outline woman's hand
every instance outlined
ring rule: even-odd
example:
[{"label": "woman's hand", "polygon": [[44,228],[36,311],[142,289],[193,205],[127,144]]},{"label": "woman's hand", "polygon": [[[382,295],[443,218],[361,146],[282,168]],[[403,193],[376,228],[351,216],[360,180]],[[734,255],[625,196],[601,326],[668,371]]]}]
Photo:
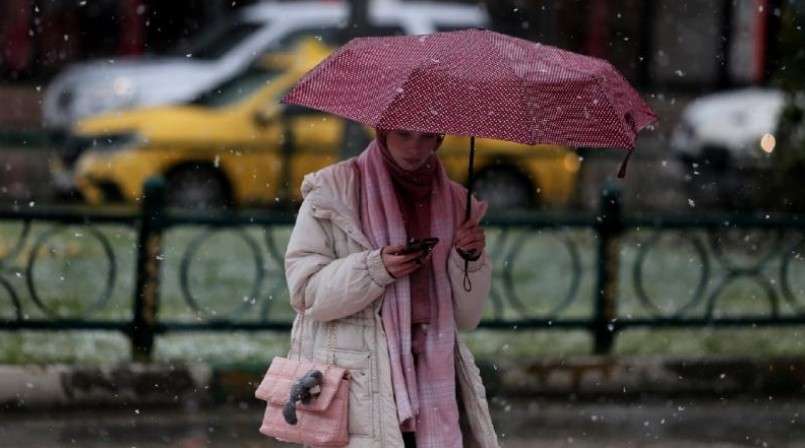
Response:
[{"label": "woman's hand", "polygon": [[385,246],[381,252],[382,259],[386,269],[393,278],[400,278],[411,274],[431,260],[432,253],[423,254],[422,252],[417,252],[409,254],[397,254],[406,247],[404,245],[395,245]]},{"label": "woman's hand", "polygon": [[479,257],[485,248],[485,233],[483,228],[476,222],[472,220],[468,220],[457,229],[454,242],[454,246],[460,251],[467,253],[473,253]]}]

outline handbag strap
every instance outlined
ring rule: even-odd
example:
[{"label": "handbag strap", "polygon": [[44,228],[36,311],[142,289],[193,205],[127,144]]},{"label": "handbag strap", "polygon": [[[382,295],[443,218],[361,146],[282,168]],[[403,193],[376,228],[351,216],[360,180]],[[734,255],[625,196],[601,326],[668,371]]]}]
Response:
[{"label": "handbag strap", "polygon": [[305,309],[304,309],[299,313],[300,315],[300,329],[299,334],[297,338],[297,361],[301,361],[301,352],[302,346],[301,348],[303,334],[304,330],[304,313]]}]

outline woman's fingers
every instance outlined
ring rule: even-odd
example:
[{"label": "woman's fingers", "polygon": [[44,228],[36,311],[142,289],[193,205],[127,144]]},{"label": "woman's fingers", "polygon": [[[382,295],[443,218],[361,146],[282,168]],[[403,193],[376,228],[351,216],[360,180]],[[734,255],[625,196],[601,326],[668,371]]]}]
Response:
[{"label": "woman's fingers", "polygon": [[401,266],[409,267],[413,267],[415,269],[424,264],[424,262],[429,261],[433,255],[429,253],[424,255],[421,253],[412,259],[410,259],[401,263]]},{"label": "woman's fingers", "polygon": [[456,247],[467,250],[470,245],[476,246],[480,242],[485,245],[485,232],[483,228],[479,226],[472,226],[470,227],[462,228],[457,231],[454,243]]},{"label": "woman's fingers", "polygon": [[383,250],[383,255],[384,261],[397,262],[403,262],[407,261],[412,260],[421,256],[423,254],[420,252],[416,252],[408,254],[400,254],[399,252],[404,249],[405,245],[395,245],[391,246],[386,246]]},{"label": "woman's fingers", "polygon": [[483,241],[475,241],[461,248],[466,251],[472,251],[481,252],[485,247],[485,245]]},{"label": "woman's fingers", "polygon": [[466,225],[463,225],[457,229],[456,234],[461,234],[469,232],[471,233],[472,232],[483,231],[483,227],[479,225],[475,224],[470,224]]},{"label": "woman's fingers", "polygon": [[405,245],[404,244],[401,244],[397,245],[389,245],[384,247],[383,250],[383,254],[395,255],[397,254],[404,249]]},{"label": "woman's fingers", "polygon": [[483,230],[477,230],[479,231],[474,231],[463,233],[457,236],[455,240],[456,245],[462,246],[468,244],[473,241],[478,240],[485,240],[485,234]]},{"label": "woman's fingers", "polygon": [[402,250],[403,246],[387,246],[383,251],[383,261],[387,270],[393,277],[398,278],[408,275],[423,266],[427,260],[428,262],[432,255],[429,253],[423,256],[421,252],[399,255],[393,255],[394,251]]},{"label": "woman's fingers", "polygon": [[419,263],[414,262],[406,264],[395,267],[390,273],[396,278],[404,277],[420,269],[424,266],[424,263]]},{"label": "woman's fingers", "polygon": [[476,226],[480,225],[480,221],[478,218],[480,217],[472,217],[472,216],[468,219],[463,221],[460,225],[460,227],[467,227]]},{"label": "woman's fingers", "polygon": [[458,249],[460,249],[465,252],[477,251],[481,251],[485,248],[485,244],[481,241],[477,241],[463,246],[457,246]]},{"label": "woman's fingers", "polygon": [[418,258],[422,257],[421,251],[416,253],[400,255],[392,255],[391,257],[394,262],[403,264],[408,263]]}]

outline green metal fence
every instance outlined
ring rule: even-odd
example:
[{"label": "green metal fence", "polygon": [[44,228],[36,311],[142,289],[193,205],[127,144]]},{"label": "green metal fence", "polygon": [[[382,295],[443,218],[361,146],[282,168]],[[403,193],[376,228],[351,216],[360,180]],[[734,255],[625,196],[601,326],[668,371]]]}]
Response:
[{"label": "green metal fence", "polygon": [[[492,329],[585,329],[593,335],[595,353],[610,353],[617,333],[636,327],[769,326],[805,324],[805,216],[694,215],[635,216],[623,214],[618,188],[608,187],[602,193],[600,210],[595,214],[491,213],[486,220],[489,256],[494,264],[494,283],[481,327]],[[148,181],[140,209],[22,208],[0,210],[0,330],[106,330],[123,332],[130,339],[134,359],[149,360],[157,336],[169,332],[208,331],[289,331],[292,315],[284,281],[283,252],[295,216],[292,211],[241,211],[223,214],[183,212],[165,209],[163,180]]]}]

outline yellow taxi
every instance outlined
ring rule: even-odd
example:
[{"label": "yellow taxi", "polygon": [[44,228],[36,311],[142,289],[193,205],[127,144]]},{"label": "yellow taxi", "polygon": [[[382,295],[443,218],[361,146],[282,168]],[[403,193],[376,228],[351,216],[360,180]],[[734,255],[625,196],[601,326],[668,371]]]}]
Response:
[{"label": "yellow taxi", "polygon": [[[267,54],[258,63],[187,104],[114,113],[83,119],[74,127],[70,141],[77,154],[72,168],[75,185],[84,200],[91,204],[139,201],[145,179],[161,174],[166,179],[168,205],[184,207],[265,205],[288,204],[299,200],[299,186],[305,174],[360,152],[371,138],[371,130],[348,120],[306,108],[282,105],[279,100],[301,76],[328,55],[331,49],[312,38],[303,40],[289,54]],[[500,208],[537,205],[564,205],[572,198],[579,168],[579,157],[567,147],[545,145],[536,147],[495,140],[477,139],[475,188],[479,195]],[[469,138],[447,136],[439,153],[449,174],[455,181],[466,182]]]}]

